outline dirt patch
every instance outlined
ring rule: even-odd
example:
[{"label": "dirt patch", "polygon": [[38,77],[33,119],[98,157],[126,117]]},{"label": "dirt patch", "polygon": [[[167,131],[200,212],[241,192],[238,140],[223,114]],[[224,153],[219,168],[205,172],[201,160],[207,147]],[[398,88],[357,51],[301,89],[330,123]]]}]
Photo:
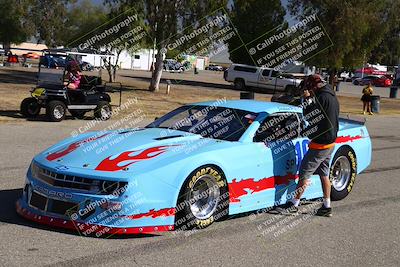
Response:
[{"label": "dirt patch", "polygon": [[[148,92],[150,72],[142,71],[122,70],[118,72],[117,80],[123,84],[124,88],[122,102],[126,102],[129,98],[138,100],[137,104],[121,111],[114,119],[118,119],[130,113],[135,109],[140,108],[145,115],[150,119],[164,114],[184,104],[205,101],[211,101],[222,98],[231,99],[239,99],[240,91],[232,90],[230,85],[223,80],[221,72],[202,71],[199,75],[195,75],[191,72],[186,72],[181,74],[175,73],[164,73],[159,93]],[[24,98],[29,96],[29,90],[35,86],[36,76],[36,68],[0,68],[0,122],[13,121],[25,121],[19,113],[19,107],[20,103]],[[339,100],[341,105],[341,112],[353,114],[361,114],[362,108],[362,104],[358,97],[344,96],[339,96]],[[386,115],[400,114],[400,101],[382,98],[381,101],[381,114]],[[272,96],[267,94],[256,94],[256,100],[269,101]],[[169,95],[165,94],[167,81],[172,83],[172,88]],[[117,94],[112,94],[113,104],[117,104],[119,98]],[[103,79],[107,81],[107,74],[103,72]],[[93,116],[89,112],[87,116]],[[93,73],[88,73],[88,75],[93,75]]]}]

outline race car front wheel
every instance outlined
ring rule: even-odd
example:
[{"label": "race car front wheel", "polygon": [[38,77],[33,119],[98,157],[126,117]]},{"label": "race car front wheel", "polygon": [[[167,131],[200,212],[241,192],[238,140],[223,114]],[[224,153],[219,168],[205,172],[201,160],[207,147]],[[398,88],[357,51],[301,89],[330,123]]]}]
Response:
[{"label": "race car front wheel", "polygon": [[330,173],[330,178],[332,186],[331,189],[331,199],[335,201],[344,199],[351,191],[353,188],[357,171],[357,163],[355,154],[350,148],[344,147],[338,150],[335,155],[332,162]]},{"label": "race car front wheel", "polygon": [[228,214],[229,196],[226,180],[222,172],[218,168],[208,165],[195,169],[189,176],[181,190],[176,210],[176,214],[175,225],[176,229],[186,230],[196,228],[204,228],[210,225],[215,221],[226,218]]}]

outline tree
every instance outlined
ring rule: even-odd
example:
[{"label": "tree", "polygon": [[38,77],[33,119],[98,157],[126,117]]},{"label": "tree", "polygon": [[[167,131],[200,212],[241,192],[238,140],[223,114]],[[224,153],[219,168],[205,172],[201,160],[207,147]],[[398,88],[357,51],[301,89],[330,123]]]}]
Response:
[{"label": "tree", "polygon": [[63,32],[63,37],[62,42],[66,47],[70,47],[77,44],[83,36],[89,33],[107,21],[107,13],[103,6],[99,5],[94,5],[91,0],[83,0],[78,3],[74,4],[69,7],[67,11],[65,25],[64,23],[65,28]]},{"label": "tree", "polygon": [[[147,47],[153,47],[157,50],[156,59],[152,74],[152,78],[149,87],[149,91],[158,91],[163,68],[163,52],[167,51],[167,44],[172,41],[188,26],[195,27],[200,26],[201,19],[220,7],[226,6],[226,0],[215,0],[211,1],[201,0],[197,1],[187,0],[146,0],[142,1],[128,0],[106,0],[106,2],[123,7],[135,7],[143,16],[148,34],[146,41]],[[198,39],[194,38],[179,49],[183,49],[193,43]]]},{"label": "tree", "polygon": [[280,0],[273,0],[269,1],[259,0],[235,0],[232,5],[231,14],[232,22],[236,28],[242,40],[238,39],[229,39],[228,46],[230,54],[230,60],[236,63],[252,65],[256,65],[243,43],[246,44],[265,34],[269,31],[285,23],[284,17],[286,12]]},{"label": "tree", "polygon": [[34,32],[34,28],[27,18],[28,17],[28,13],[30,1],[28,0],[13,1],[5,0],[0,0],[0,41],[3,45],[3,48],[7,51],[9,50],[11,43],[20,43],[25,41]]},{"label": "tree", "polygon": [[93,5],[90,0],[86,0],[73,7],[69,13],[68,28],[73,34],[68,37],[69,41],[66,42],[66,46],[75,50],[83,52],[93,50],[97,52],[102,52],[114,56],[106,57],[102,57],[103,63],[109,75],[109,82],[115,81],[116,71],[119,66],[119,57],[124,50],[133,52],[139,48],[138,44],[143,40],[132,41],[135,37],[143,32],[143,24],[142,19],[138,17],[132,8],[118,6],[113,6],[106,8]]},{"label": "tree", "polygon": [[[400,9],[400,0],[393,0],[388,2],[388,6],[387,8],[388,12],[386,22],[387,20],[387,32],[385,32],[384,36],[380,44],[371,52],[371,56],[369,61],[376,64],[391,65],[391,66],[395,65],[400,64],[400,18],[398,12]],[[381,28],[377,30],[382,30]]]},{"label": "tree", "polygon": [[292,15],[299,19],[301,19],[308,15],[317,14],[323,25],[327,33],[333,42],[332,46],[310,59],[307,63],[328,68],[335,73],[337,69],[342,67],[351,68],[361,65],[371,52],[382,40],[387,28],[386,24],[387,10],[387,0],[348,0],[344,1],[340,0],[289,0],[289,9]]},{"label": "tree", "polygon": [[29,13],[30,19],[36,27],[36,36],[38,40],[44,42],[47,46],[51,47],[55,47],[61,45],[65,35],[66,30],[65,25],[67,18],[67,5],[76,0],[31,0],[31,5],[29,9]]},{"label": "tree", "polygon": [[10,46],[10,43],[18,43],[23,42],[33,36],[47,45],[53,47],[63,44],[63,41],[68,32],[66,29],[65,25],[68,18],[67,13],[68,12],[67,5],[77,0],[20,0],[16,1],[0,0],[0,40],[6,49]]}]

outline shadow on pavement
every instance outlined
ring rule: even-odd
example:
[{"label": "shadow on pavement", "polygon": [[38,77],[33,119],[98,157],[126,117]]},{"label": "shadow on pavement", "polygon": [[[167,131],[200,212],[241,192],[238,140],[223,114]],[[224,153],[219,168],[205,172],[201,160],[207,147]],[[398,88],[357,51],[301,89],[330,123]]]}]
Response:
[{"label": "shadow on pavement", "polygon": [[[28,118],[24,117],[21,115],[19,110],[0,110],[0,116],[6,117],[19,119],[27,121],[35,121],[50,122],[45,114],[39,114],[37,117],[33,118]],[[82,119],[78,119],[81,120],[92,120],[95,118],[92,116],[86,116]],[[70,115],[67,115],[64,120],[74,120],[77,119]]]}]

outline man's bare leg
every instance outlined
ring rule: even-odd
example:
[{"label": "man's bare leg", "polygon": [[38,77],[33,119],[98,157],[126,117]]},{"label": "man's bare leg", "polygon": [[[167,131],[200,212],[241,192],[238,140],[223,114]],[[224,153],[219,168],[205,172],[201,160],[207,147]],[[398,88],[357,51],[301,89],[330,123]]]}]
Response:
[{"label": "man's bare leg", "polygon": [[331,187],[331,183],[328,176],[320,176],[321,183],[322,185],[323,193],[323,197],[324,205],[326,208],[330,208],[330,203]]},{"label": "man's bare leg", "polygon": [[311,183],[310,180],[311,179],[300,179],[296,188],[294,197],[293,197],[292,201],[295,206],[299,206],[300,201],[301,197],[303,194],[308,185]]}]

